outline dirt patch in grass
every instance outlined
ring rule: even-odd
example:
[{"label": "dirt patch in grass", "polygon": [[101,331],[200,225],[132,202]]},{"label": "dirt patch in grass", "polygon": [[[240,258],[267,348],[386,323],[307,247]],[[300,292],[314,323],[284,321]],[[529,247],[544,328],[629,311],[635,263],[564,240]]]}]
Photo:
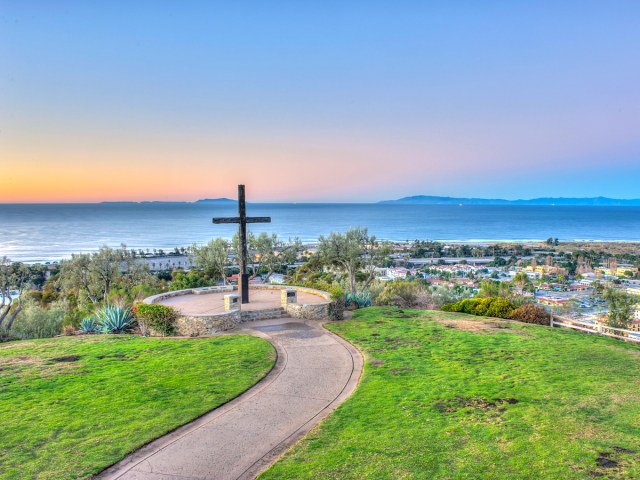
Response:
[{"label": "dirt patch in grass", "polygon": [[384,308],[386,309],[381,309],[381,313],[383,317],[398,319],[399,318],[417,318],[423,316],[422,312],[418,311],[408,311],[398,308]]},{"label": "dirt patch in grass", "polygon": [[475,332],[481,332],[508,328],[510,327],[497,322],[489,322],[480,320],[454,319],[449,319],[438,317],[433,317],[433,319],[444,325],[446,327]]},{"label": "dirt patch in grass", "polygon": [[619,465],[617,461],[613,460],[608,456],[611,455],[607,453],[603,453],[596,459],[596,463],[598,467],[607,469],[611,468],[615,468]]},{"label": "dirt patch in grass", "polygon": [[0,357],[0,365],[10,365],[14,364],[33,365],[40,363],[42,363],[41,359],[36,357],[26,356],[12,356],[10,357]]},{"label": "dirt patch in grass", "polygon": [[71,355],[67,356],[58,357],[51,359],[51,361],[56,362],[74,362],[78,361],[81,357],[77,355]]},{"label": "dirt patch in grass", "polygon": [[406,367],[404,368],[394,368],[389,370],[389,373],[393,376],[398,376],[415,371],[415,369]]},{"label": "dirt patch in grass", "polygon": [[491,399],[456,396],[455,398],[434,404],[434,408],[444,413],[454,413],[464,408],[469,408],[477,410],[489,410],[499,408],[505,405],[513,405],[520,402],[514,398],[501,398]]},{"label": "dirt patch in grass", "polygon": [[611,446],[610,450],[598,452],[593,467],[589,468],[575,468],[576,471],[586,472],[589,478],[624,479],[631,478],[627,473],[627,469],[634,461],[633,455],[637,451],[618,446]]},{"label": "dirt patch in grass", "polygon": [[637,401],[637,395],[628,392],[624,394],[616,393],[610,394],[611,401],[616,405],[624,405],[630,402]]},{"label": "dirt patch in grass", "polygon": [[373,366],[375,367],[379,367],[383,365],[384,364],[384,360],[380,359],[371,358],[369,363]]},{"label": "dirt patch in grass", "polygon": [[618,446],[613,446],[610,448],[615,451],[621,453],[628,454],[632,454],[636,452],[633,450]]}]

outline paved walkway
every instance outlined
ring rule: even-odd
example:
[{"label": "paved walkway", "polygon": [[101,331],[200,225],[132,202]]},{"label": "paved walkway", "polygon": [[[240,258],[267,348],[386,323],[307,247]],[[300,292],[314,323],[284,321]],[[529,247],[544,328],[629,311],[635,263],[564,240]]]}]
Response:
[{"label": "paved walkway", "polygon": [[262,381],[239,397],[193,422],[151,443],[104,472],[99,478],[106,479],[136,480],[243,479],[254,478],[346,399],[356,387],[362,368],[362,357],[353,346],[324,329],[320,323],[288,318],[255,322],[245,331],[265,338],[274,345],[278,353],[278,359],[274,368]]}]

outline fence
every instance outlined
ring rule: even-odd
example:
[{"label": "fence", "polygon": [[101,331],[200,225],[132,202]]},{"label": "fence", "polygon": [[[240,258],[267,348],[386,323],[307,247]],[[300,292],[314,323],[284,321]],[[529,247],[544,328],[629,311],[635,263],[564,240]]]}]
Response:
[{"label": "fence", "polygon": [[549,324],[554,327],[568,328],[585,332],[624,340],[640,344],[640,332],[633,331],[625,329],[611,327],[597,323],[598,324],[582,322],[567,318],[552,316]]}]

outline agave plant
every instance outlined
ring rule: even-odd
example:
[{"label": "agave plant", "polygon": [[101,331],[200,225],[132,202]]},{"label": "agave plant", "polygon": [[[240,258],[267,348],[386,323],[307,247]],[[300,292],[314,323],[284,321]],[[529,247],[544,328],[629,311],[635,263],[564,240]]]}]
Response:
[{"label": "agave plant", "polygon": [[100,331],[107,334],[124,333],[136,326],[136,321],[133,312],[129,307],[112,305],[106,305],[98,312],[97,317],[100,327]]},{"label": "agave plant", "polygon": [[370,293],[366,292],[358,292],[354,293],[347,293],[345,296],[345,306],[349,307],[352,303],[357,308],[363,308],[368,307],[372,305],[372,299]]},{"label": "agave plant", "polygon": [[93,333],[97,332],[99,327],[98,323],[94,317],[87,317],[82,319],[81,324],[80,322],[79,330],[84,333]]}]

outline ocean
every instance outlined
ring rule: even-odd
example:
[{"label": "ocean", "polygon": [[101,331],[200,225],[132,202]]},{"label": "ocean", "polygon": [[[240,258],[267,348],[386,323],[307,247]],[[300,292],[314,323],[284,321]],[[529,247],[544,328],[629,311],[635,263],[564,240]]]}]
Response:
[{"label": "ocean", "polygon": [[[255,232],[274,232],[284,238],[298,237],[310,243],[333,231],[344,231],[354,226],[364,226],[379,239],[402,241],[419,239],[462,242],[533,241],[556,237],[563,241],[640,241],[640,207],[505,206],[393,205],[369,204],[270,204],[260,203],[247,205],[248,216],[272,216],[272,224],[250,224],[249,229]],[[0,257],[7,256],[14,261],[43,262],[67,258],[73,253],[94,251],[104,245],[115,247],[125,244],[128,248],[172,251],[174,247],[205,243],[213,237],[231,238],[237,230],[236,225],[213,225],[211,217],[238,216],[235,205],[191,203],[106,203],[102,204],[0,204]]]}]

